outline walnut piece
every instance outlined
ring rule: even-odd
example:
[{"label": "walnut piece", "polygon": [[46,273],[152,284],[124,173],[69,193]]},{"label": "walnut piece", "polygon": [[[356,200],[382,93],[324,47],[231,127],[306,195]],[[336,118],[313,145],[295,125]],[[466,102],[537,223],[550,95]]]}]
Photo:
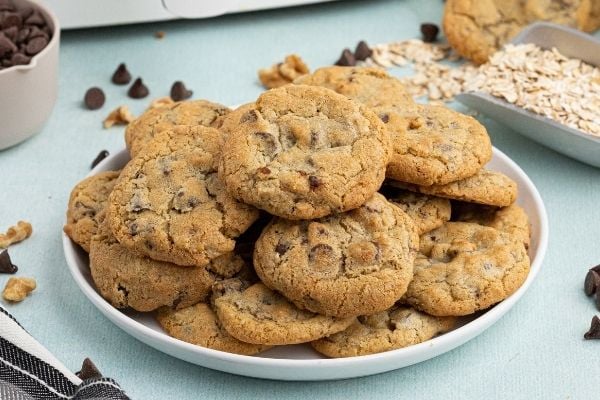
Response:
[{"label": "walnut piece", "polygon": [[8,301],[13,302],[19,302],[25,299],[29,293],[36,289],[36,283],[35,279],[31,278],[21,277],[11,277],[7,282],[3,292],[3,298]]},{"label": "walnut piece", "polygon": [[166,106],[171,105],[176,102],[169,96],[163,96],[165,97],[160,97],[153,100],[151,102],[147,109],[152,109]]},{"label": "walnut piece", "polygon": [[135,118],[127,106],[123,105],[118,107],[109,114],[103,122],[104,129],[107,129],[115,125],[126,125],[133,121]]},{"label": "walnut piece", "polygon": [[5,234],[0,234],[0,249],[6,248],[12,244],[17,243],[24,240],[29,237],[32,233],[32,228],[31,224],[25,221],[19,221],[16,226],[11,226]]},{"label": "walnut piece", "polygon": [[299,77],[309,73],[309,68],[298,55],[293,54],[285,57],[284,62],[273,65],[269,68],[262,69],[258,71],[259,78],[264,87],[269,89],[279,87],[290,83]]}]

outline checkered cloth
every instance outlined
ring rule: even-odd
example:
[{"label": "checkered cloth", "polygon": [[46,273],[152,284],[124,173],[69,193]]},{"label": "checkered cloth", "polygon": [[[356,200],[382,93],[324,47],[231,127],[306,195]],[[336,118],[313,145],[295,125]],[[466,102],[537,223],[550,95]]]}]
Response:
[{"label": "checkered cloth", "polygon": [[86,359],[83,364],[82,369],[75,375],[68,370],[24,329],[5,309],[0,306],[0,400],[68,399],[77,400],[95,399],[102,400],[128,400],[129,398],[116,382],[112,379],[103,377],[90,360]]}]

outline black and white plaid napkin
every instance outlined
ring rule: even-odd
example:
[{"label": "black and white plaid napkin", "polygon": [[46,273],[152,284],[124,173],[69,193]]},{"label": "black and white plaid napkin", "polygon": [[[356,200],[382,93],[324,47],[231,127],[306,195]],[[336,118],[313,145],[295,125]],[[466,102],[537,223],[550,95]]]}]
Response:
[{"label": "black and white plaid napkin", "polygon": [[86,358],[81,369],[77,374],[73,374],[26,331],[5,309],[0,306],[0,400],[68,399],[73,400],[128,400],[129,398],[116,382],[112,379],[103,377],[90,360]]}]

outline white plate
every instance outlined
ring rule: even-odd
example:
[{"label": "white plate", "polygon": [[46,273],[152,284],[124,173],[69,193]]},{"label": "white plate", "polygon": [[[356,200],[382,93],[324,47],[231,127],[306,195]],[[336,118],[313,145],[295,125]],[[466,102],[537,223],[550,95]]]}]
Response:
[{"label": "white plate", "polygon": [[[488,164],[490,168],[504,173],[516,181],[519,187],[518,203],[525,209],[532,223],[532,241],[530,249],[532,264],[530,272],[524,284],[511,296],[487,311],[465,321],[463,325],[450,332],[420,344],[401,349],[373,355],[336,359],[324,359],[308,345],[283,346],[268,351],[258,356],[237,355],[196,346],[170,337],[164,333],[151,314],[119,310],[113,307],[96,292],[89,270],[87,254],[63,234],[64,253],[73,278],[88,299],[110,320],[125,331],[139,340],[169,355],[209,368],[245,376],[282,380],[325,380],[358,377],[384,372],[408,366],[435,357],[463,344],[481,333],[493,324],[509,310],[528,289],[541,267],[548,241],[548,223],[545,208],[537,189],[521,168],[500,151],[494,148],[493,160]],[[128,153],[124,150],[103,160],[90,174],[122,168],[129,159]]]}]

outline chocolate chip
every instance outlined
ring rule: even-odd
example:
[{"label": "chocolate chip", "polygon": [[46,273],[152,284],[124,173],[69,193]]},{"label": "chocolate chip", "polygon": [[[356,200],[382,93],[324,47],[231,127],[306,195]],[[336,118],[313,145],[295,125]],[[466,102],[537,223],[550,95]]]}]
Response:
[{"label": "chocolate chip", "polygon": [[80,371],[75,374],[82,380],[103,378],[100,372],[94,364],[88,357],[83,362],[82,366]]},{"label": "chocolate chip", "polygon": [[596,291],[600,282],[600,274],[599,274],[595,271],[591,269],[590,269],[586,275],[584,283],[584,291],[587,296],[590,296],[597,292]]},{"label": "chocolate chip", "polygon": [[289,245],[286,243],[280,243],[282,242],[278,243],[275,249],[275,250],[280,256],[286,253],[289,248]]},{"label": "chocolate chip", "polygon": [[0,0],[0,11],[14,11],[15,9],[14,5],[11,0]]},{"label": "chocolate chip", "polygon": [[101,88],[96,87],[92,87],[86,91],[84,98],[84,103],[86,107],[90,110],[95,110],[101,108],[104,104],[105,100],[105,96]]},{"label": "chocolate chip", "polygon": [[309,261],[313,262],[318,253],[329,253],[333,251],[332,247],[326,244],[318,244],[311,248],[311,249],[309,253]]},{"label": "chocolate chip", "polygon": [[363,60],[365,60],[372,55],[372,51],[365,41],[360,41],[357,46],[354,53],[355,60],[365,61]]},{"label": "chocolate chip", "polygon": [[589,329],[584,335],[584,339],[588,340],[595,339],[600,339],[600,319],[596,316],[594,316],[591,321],[591,325]]},{"label": "chocolate chip", "polygon": [[18,31],[18,32],[16,36],[15,41],[16,44],[20,44],[26,41],[28,38],[31,31],[31,29],[26,27],[25,27]]},{"label": "chocolate chip", "polygon": [[135,99],[139,99],[148,96],[149,92],[149,90],[144,84],[141,78],[137,78],[129,89],[128,92],[128,96]]},{"label": "chocolate chip", "polygon": [[311,189],[315,189],[319,187],[322,183],[320,179],[318,177],[311,175],[310,175],[308,179],[309,183]]},{"label": "chocolate chip", "polygon": [[99,153],[96,157],[91,164],[91,169],[95,168],[98,164],[110,154],[107,150],[103,150],[99,152]]},{"label": "chocolate chip", "polygon": [[40,36],[42,37],[37,37],[32,39],[28,42],[25,50],[27,54],[32,56],[37,54],[41,51],[46,47],[48,43],[48,39],[46,37]]},{"label": "chocolate chip", "polygon": [[595,294],[595,304],[597,309],[600,310],[600,290],[597,290]]},{"label": "chocolate chip", "polygon": [[387,123],[389,122],[389,115],[387,114],[382,114],[379,116],[382,122]]},{"label": "chocolate chip", "polygon": [[43,17],[37,10],[33,10],[33,11],[30,16],[26,18],[25,23],[27,25],[36,25],[41,27],[42,26],[46,25],[46,23]]},{"label": "chocolate chip", "polygon": [[111,79],[113,83],[119,85],[123,85],[128,84],[131,80],[131,75],[127,69],[125,63],[121,63],[117,68],[113,74]]},{"label": "chocolate chip", "polygon": [[21,15],[17,13],[13,12],[7,12],[2,16],[1,23],[3,29],[5,29],[13,26],[19,28],[21,27],[23,23]]},{"label": "chocolate chip", "polygon": [[3,30],[4,35],[10,40],[14,43],[15,41],[16,43],[16,38],[19,31],[19,30],[16,26],[12,26]]},{"label": "chocolate chip", "polygon": [[589,269],[592,270],[600,274],[600,264],[595,266],[591,268]]},{"label": "chocolate chip", "polygon": [[423,41],[427,43],[436,42],[439,31],[439,27],[435,24],[431,23],[424,23],[420,25],[420,30],[422,34],[423,40]]},{"label": "chocolate chip", "polygon": [[43,37],[47,39],[49,38],[48,34],[36,26],[31,27],[33,28],[25,28],[29,31],[28,38],[30,40],[37,37]]},{"label": "chocolate chip", "polygon": [[350,50],[346,48],[347,49],[344,49],[340,57],[335,63],[335,65],[340,66],[355,66],[356,64],[356,60],[354,56]]},{"label": "chocolate chip", "polygon": [[11,61],[13,65],[25,65],[29,63],[31,59],[31,58],[21,53],[14,53],[12,57],[11,56]]},{"label": "chocolate chip", "polygon": [[3,32],[0,32],[0,57],[2,57],[7,54],[16,52],[18,49],[12,41],[8,38],[7,38]]},{"label": "chocolate chip", "polygon": [[23,7],[16,11],[21,15],[21,16],[24,21],[26,21],[27,18],[32,15],[34,11],[33,7],[26,6],[24,7]]},{"label": "chocolate chip", "polygon": [[185,86],[185,84],[181,81],[177,81],[175,82],[174,82],[171,88],[170,95],[171,99],[175,101],[181,101],[189,98],[192,96],[193,92],[192,90],[188,90]]},{"label": "chocolate chip", "polygon": [[247,112],[240,117],[240,123],[247,123],[256,122],[258,118],[258,116],[255,110],[251,110]]},{"label": "chocolate chip", "polygon": [[271,170],[267,167],[261,167],[257,169],[257,172],[267,175],[271,173]]},{"label": "chocolate chip", "polygon": [[18,268],[17,266],[13,264],[11,260],[9,255],[8,250],[2,250],[0,253],[0,273],[2,273],[13,274],[17,272]]}]

